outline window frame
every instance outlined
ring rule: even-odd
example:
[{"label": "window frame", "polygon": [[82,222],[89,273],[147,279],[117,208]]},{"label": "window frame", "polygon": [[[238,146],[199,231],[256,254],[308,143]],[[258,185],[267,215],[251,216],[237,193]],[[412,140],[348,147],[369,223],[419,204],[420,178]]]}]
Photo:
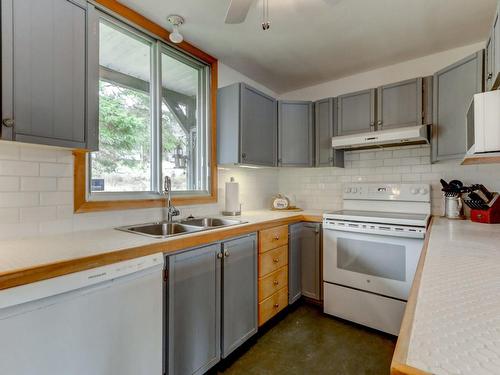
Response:
[{"label": "window frame", "polygon": [[186,42],[174,45],[168,41],[169,32],[131,9],[115,1],[105,0],[96,0],[96,14],[97,20],[104,19],[106,23],[110,23],[124,29],[128,32],[152,43],[151,70],[151,107],[152,151],[151,172],[152,178],[151,185],[154,191],[148,192],[104,192],[96,194],[90,194],[90,173],[89,150],[74,150],[74,213],[138,208],[159,207],[164,205],[165,201],[161,194],[162,157],[161,152],[161,57],[163,53],[169,56],[176,56],[182,61],[205,66],[204,79],[200,79],[199,84],[204,86],[203,90],[205,98],[203,108],[199,108],[206,124],[203,144],[206,160],[204,168],[206,172],[206,190],[176,191],[171,193],[174,205],[187,205],[217,203],[216,126],[217,72],[217,59],[209,55]]}]

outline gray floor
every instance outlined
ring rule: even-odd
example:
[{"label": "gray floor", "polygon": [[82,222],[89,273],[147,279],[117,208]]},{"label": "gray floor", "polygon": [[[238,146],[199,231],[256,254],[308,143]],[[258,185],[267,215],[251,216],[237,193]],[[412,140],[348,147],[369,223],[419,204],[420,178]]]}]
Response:
[{"label": "gray floor", "polygon": [[301,304],[286,315],[270,329],[251,342],[231,359],[225,361],[214,373],[226,375],[241,374],[276,375],[281,374],[326,374],[359,375],[384,375],[389,374],[390,364],[396,340],[394,337],[331,317],[322,313],[321,309],[315,306],[305,304]]}]

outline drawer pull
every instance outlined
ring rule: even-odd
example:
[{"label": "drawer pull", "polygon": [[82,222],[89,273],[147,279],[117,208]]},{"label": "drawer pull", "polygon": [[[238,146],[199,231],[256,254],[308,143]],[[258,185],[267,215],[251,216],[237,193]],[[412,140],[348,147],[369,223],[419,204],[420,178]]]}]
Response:
[{"label": "drawer pull", "polygon": [[273,262],[276,263],[280,262],[279,261],[279,259],[277,258],[273,258]]},{"label": "drawer pull", "polygon": [[275,303],[274,306],[274,308],[279,308],[279,304],[277,303]]},{"label": "drawer pull", "polygon": [[274,240],[279,240],[280,237],[277,233],[274,237]]},{"label": "drawer pull", "polygon": [[279,283],[279,281],[278,280],[274,280],[273,283],[274,285],[278,285]]}]

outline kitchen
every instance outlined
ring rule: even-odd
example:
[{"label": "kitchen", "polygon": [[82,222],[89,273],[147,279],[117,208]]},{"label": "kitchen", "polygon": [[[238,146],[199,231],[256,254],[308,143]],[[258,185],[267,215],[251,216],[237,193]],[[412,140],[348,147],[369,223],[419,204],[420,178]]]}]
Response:
[{"label": "kitchen", "polygon": [[75,0],[2,0],[2,123],[0,159],[0,374],[185,374],[222,373],[439,374],[497,374],[498,305],[492,296],[498,294],[498,207],[496,191],[500,191],[500,138],[499,134],[500,30],[497,26],[498,6],[495,0],[398,2],[387,0],[382,7],[365,0],[283,0],[202,2],[191,1]]}]

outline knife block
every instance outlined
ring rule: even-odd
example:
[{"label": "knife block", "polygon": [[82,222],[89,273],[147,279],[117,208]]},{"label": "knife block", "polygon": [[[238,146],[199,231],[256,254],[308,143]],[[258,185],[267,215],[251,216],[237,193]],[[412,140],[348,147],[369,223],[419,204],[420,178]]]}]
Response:
[{"label": "knife block", "polygon": [[489,208],[486,210],[471,209],[471,221],[481,223],[486,223],[491,224],[500,223],[500,196],[498,193],[494,193],[494,197],[489,204]]}]

